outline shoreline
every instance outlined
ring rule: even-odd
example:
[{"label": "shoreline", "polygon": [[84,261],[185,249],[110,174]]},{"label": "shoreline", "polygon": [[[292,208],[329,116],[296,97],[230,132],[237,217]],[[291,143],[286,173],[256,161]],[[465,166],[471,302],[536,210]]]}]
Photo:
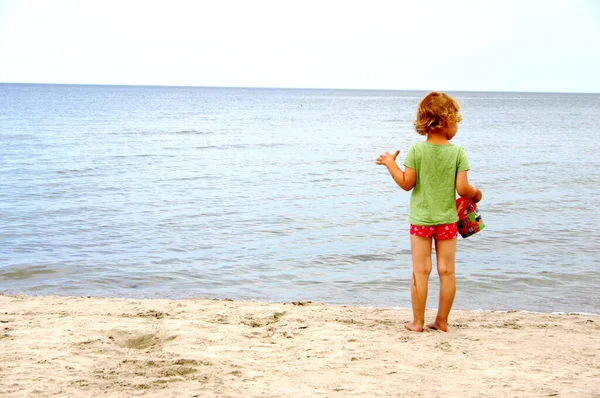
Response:
[{"label": "shoreline", "polygon": [[[344,307],[353,307],[369,309],[384,309],[404,311],[413,311],[410,306],[405,307],[380,304],[333,302],[314,300],[304,298],[300,298],[293,301],[244,298],[232,298],[225,296],[196,296],[175,298],[169,297],[140,297],[134,296],[130,297],[120,296],[52,294],[40,294],[13,292],[9,290],[0,291],[0,296],[11,297],[28,297],[32,298],[41,297],[68,298],[80,298],[104,300],[161,301],[181,301],[198,300],[221,301],[233,301],[241,303],[288,304],[298,301],[316,303],[329,306]],[[510,313],[518,313],[538,315],[563,315],[600,316],[600,312],[570,311],[539,311],[515,308],[505,309],[479,308],[461,309],[453,307],[450,316],[455,312],[473,312]],[[427,312],[433,312],[437,311],[437,307],[427,305]],[[428,302],[436,302],[435,292],[434,296],[429,297]]]},{"label": "shoreline", "polygon": [[[284,396],[371,397],[421,394],[474,397],[600,395],[600,338],[600,315],[535,313],[516,311],[452,310],[448,333],[427,330],[423,333],[408,332],[403,325],[411,319],[410,309],[339,305],[304,301],[280,303],[210,299],[143,299],[13,295],[0,294],[0,395],[14,397],[26,395],[45,396],[164,396],[233,397]],[[436,314],[433,310],[427,310],[428,321]]]}]

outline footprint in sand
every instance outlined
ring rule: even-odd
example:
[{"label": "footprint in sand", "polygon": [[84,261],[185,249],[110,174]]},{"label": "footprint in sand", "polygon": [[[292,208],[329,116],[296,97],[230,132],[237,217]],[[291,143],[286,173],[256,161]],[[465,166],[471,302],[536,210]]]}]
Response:
[{"label": "footprint in sand", "polygon": [[255,328],[262,327],[274,324],[280,321],[282,317],[287,313],[285,312],[276,312],[272,314],[274,315],[257,318],[259,317],[248,316],[239,322],[241,324]]},{"label": "footprint in sand", "polygon": [[442,342],[437,343],[435,347],[436,348],[445,352],[452,352],[453,350],[451,345],[446,341],[442,341]]},{"label": "footprint in sand", "polygon": [[[204,368],[213,366],[212,362],[199,360],[183,358],[173,360],[147,360],[127,359],[111,366],[103,366],[94,372],[95,379],[94,383],[108,383],[117,384],[122,388],[141,389],[154,388],[165,388],[165,385],[172,382],[180,382],[183,380],[193,380],[202,383],[207,383],[211,379]],[[139,385],[139,377],[145,377],[145,382]]]},{"label": "footprint in sand", "polygon": [[155,349],[160,349],[164,344],[174,340],[177,336],[162,337],[154,333],[146,334],[138,334],[130,332],[118,331],[112,331],[108,338],[119,346],[124,348],[137,349],[141,350],[150,348]]}]

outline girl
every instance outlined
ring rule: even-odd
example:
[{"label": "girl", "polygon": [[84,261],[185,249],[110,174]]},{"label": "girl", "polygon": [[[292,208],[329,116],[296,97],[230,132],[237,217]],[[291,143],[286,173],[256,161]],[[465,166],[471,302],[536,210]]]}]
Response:
[{"label": "girl", "polygon": [[456,135],[459,123],[462,119],[459,113],[459,105],[452,97],[444,93],[430,92],[419,104],[414,125],[418,133],[427,137],[425,141],[417,143],[410,147],[404,163],[405,171],[401,170],[396,162],[399,150],[392,154],[386,152],[376,159],[377,164],[386,166],[395,182],[406,191],[413,190],[411,197],[409,214],[413,271],[411,289],[411,297],[413,313],[413,321],[404,326],[411,331],[422,332],[428,291],[428,281],[432,266],[432,243],[435,239],[437,267],[440,280],[439,306],[435,321],[427,324],[427,327],[447,332],[448,326],[448,318],[454,299],[456,290],[455,273],[455,260],[457,237],[458,233],[456,224],[458,220],[455,191],[461,196],[477,202],[483,197],[481,191],[470,184],[467,177],[467,172],[470,168],[465,150],[461,147],[451,144],[450,140]]}]

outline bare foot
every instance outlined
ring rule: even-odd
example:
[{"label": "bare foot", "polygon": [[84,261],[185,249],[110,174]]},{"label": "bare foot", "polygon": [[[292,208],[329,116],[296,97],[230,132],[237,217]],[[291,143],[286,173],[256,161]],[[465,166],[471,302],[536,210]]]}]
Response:
[{"label": "bare foot", "polygon": [[422,326],[418,326],[414,324],[414,321],[406,324],[405,325],[406,329],[410,330],[408,331],[419,332],[423,332],[423,328]]},{"label": "bare foot", "polygon": [[431,329],[438,330],[445,332],[449,331],[448,330],[448,326],[447,323],[439,323],[436,321],[429,323],[426,326]]}]

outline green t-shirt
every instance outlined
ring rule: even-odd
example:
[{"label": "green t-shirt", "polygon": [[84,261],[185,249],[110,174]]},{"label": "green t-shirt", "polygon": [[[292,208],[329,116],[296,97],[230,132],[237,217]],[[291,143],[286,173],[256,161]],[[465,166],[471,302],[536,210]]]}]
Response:
[{"label": "green t-shirt", "polygon": [[420,142],[411,146],[406,156],[404,165],[416,170],[417,180],[411,196],[410,205],[409,222],[414,225],[436,225],[451,224],[458,221],[456,206],[456,172],[469,170],[470,167],[466,152],[462,147],[450,144],[446,145],[437,145],[426,142]]}]

